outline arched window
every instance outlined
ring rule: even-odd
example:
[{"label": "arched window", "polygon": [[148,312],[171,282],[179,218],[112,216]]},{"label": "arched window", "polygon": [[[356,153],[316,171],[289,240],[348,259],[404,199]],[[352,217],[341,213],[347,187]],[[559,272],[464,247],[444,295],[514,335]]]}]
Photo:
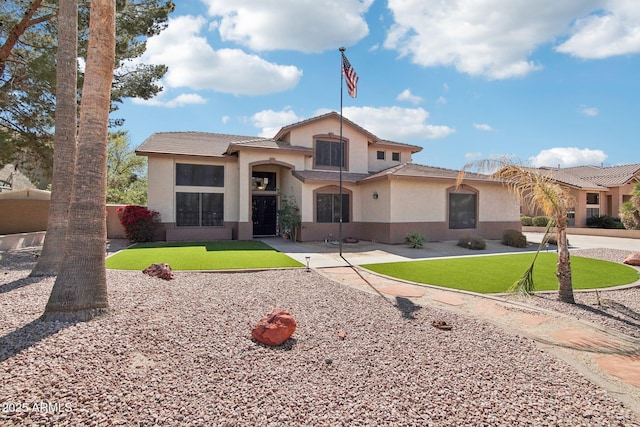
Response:
[{"label": "arched window", "polygon": [[452,187],[448,190],[449,229],[474,229],[477,227],[478,191],[466,185],[460,188]]},{"label": "arched window", "polygon": [[335,223],[340,222],[340,216],[342,212],[342,223],[350,222],[350,211],[351,191],[347,190],[343,188],[342,199],[340,197],[340,188],[337,186],[326,186],[318,189],[314,191],[314,197],[316,216],[316,222],[321,223]]}]

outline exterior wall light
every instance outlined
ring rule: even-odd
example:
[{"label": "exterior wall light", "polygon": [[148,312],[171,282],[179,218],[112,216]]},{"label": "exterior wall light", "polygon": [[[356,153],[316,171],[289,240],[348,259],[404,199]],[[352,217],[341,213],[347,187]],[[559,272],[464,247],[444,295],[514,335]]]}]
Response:
[{"label": "exterior wall light", "polygon": [[374,191],[372,196],[374,200],[375,199],[378,199],[379,196],[377,192],[375,191]]}]

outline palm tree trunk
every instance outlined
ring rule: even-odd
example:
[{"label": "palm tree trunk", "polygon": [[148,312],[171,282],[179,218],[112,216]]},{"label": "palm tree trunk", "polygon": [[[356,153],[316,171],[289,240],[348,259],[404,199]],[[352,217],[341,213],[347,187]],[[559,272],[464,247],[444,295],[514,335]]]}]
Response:
[{"label": "palm tree trunk", "polygon": [[62,263],[43,316],[43,320],[85,321],[107,311],[108,305],[105,262],[106,244],[106,152],[108,132],[108,120],[110,105],[110,93],[114,70],[115,52],[115,0],[91,0],[89,36],[85,77],[82,93],[76,164],[65,252]]},{"label": "palm tree trunk", "polygon": [[559,287],[559,299],[564,302],[568,303],[575,304],[574,296],[572,286],[572,279],[567,237],[566,228],[566,218],[557,218],[557,232],[558,254],[557,275]]},{"label": "palm tree trunk", "polygon": [[76,151],[77,116],[77,56],[78,34],[78,0],[60,0],[58,18],[58,39],[56,77],[56,102],[52,191],[49,210],[47,230],[41,254],[35,267],[31,272],[30,277],[56,275],[62,261],[64,252],[69,204],[73,186],[73,176],[75,167]]}]

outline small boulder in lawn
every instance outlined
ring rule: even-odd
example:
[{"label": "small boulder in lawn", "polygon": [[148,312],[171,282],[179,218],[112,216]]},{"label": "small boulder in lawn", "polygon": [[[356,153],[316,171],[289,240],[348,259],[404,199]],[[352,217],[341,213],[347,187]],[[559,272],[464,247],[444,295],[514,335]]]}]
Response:
[{"label": "small boulder in lawn", "polygon": [[252,336],[256,341],[269,346],[277,346],[282,344],[290,338],[296,329],[296,322],[292,315],[285,310],[276,308],[271,312],[260,319],[252,331]]},{"label": "small boulder in lawn", "polygon": [[623,260],[624,265],[625,264],[636,266],[640,266],[640,254],[639,252],[635,252],[630,254]]},{"label": "small boulder in lawn", "polygon": [[148,267],[143,270],[143,273],[148,275],[154,277],[160,278],[166,280],[170,280],[174,278],[170,265],[166,263],[154,263]]}]

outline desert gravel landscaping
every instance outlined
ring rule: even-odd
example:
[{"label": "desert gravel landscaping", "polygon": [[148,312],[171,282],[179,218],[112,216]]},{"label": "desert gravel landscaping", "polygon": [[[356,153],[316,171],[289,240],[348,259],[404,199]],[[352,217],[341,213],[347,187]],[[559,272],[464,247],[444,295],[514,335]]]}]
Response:
[{"label": "desert gravel landscaping", "polygon": [[[1,253],[0,268],[0,425],[122,425],[267,426],[271,425],[506,426],[640,426],[640,416],[621,404],[616,398],[534,344],[532,340],[514,335],[486,322],[427,307],[409,307],[397,301],[336,284],[315,272],[301,269],[240,273],[211,273],[175,272],[175,280],[165,281],[136,272],[108,271],[111,313],[94,321],[76,324],[38,323],[55,279],[27,279],[39,247]],[[257,320],[275,307],[287,309],[297,319],[298,327],[291,340],[279,347],[269,348],[252,341],[250,331]],[[638,289],[602,293],[610,301],[617,301],[636,314],[640,312]],[[441,318],[456,326],[451,332],[434,328],[430,322]],[[556,303],[541,301],[548,309]],[[613,328],[619,323],[609,319]]]}]

